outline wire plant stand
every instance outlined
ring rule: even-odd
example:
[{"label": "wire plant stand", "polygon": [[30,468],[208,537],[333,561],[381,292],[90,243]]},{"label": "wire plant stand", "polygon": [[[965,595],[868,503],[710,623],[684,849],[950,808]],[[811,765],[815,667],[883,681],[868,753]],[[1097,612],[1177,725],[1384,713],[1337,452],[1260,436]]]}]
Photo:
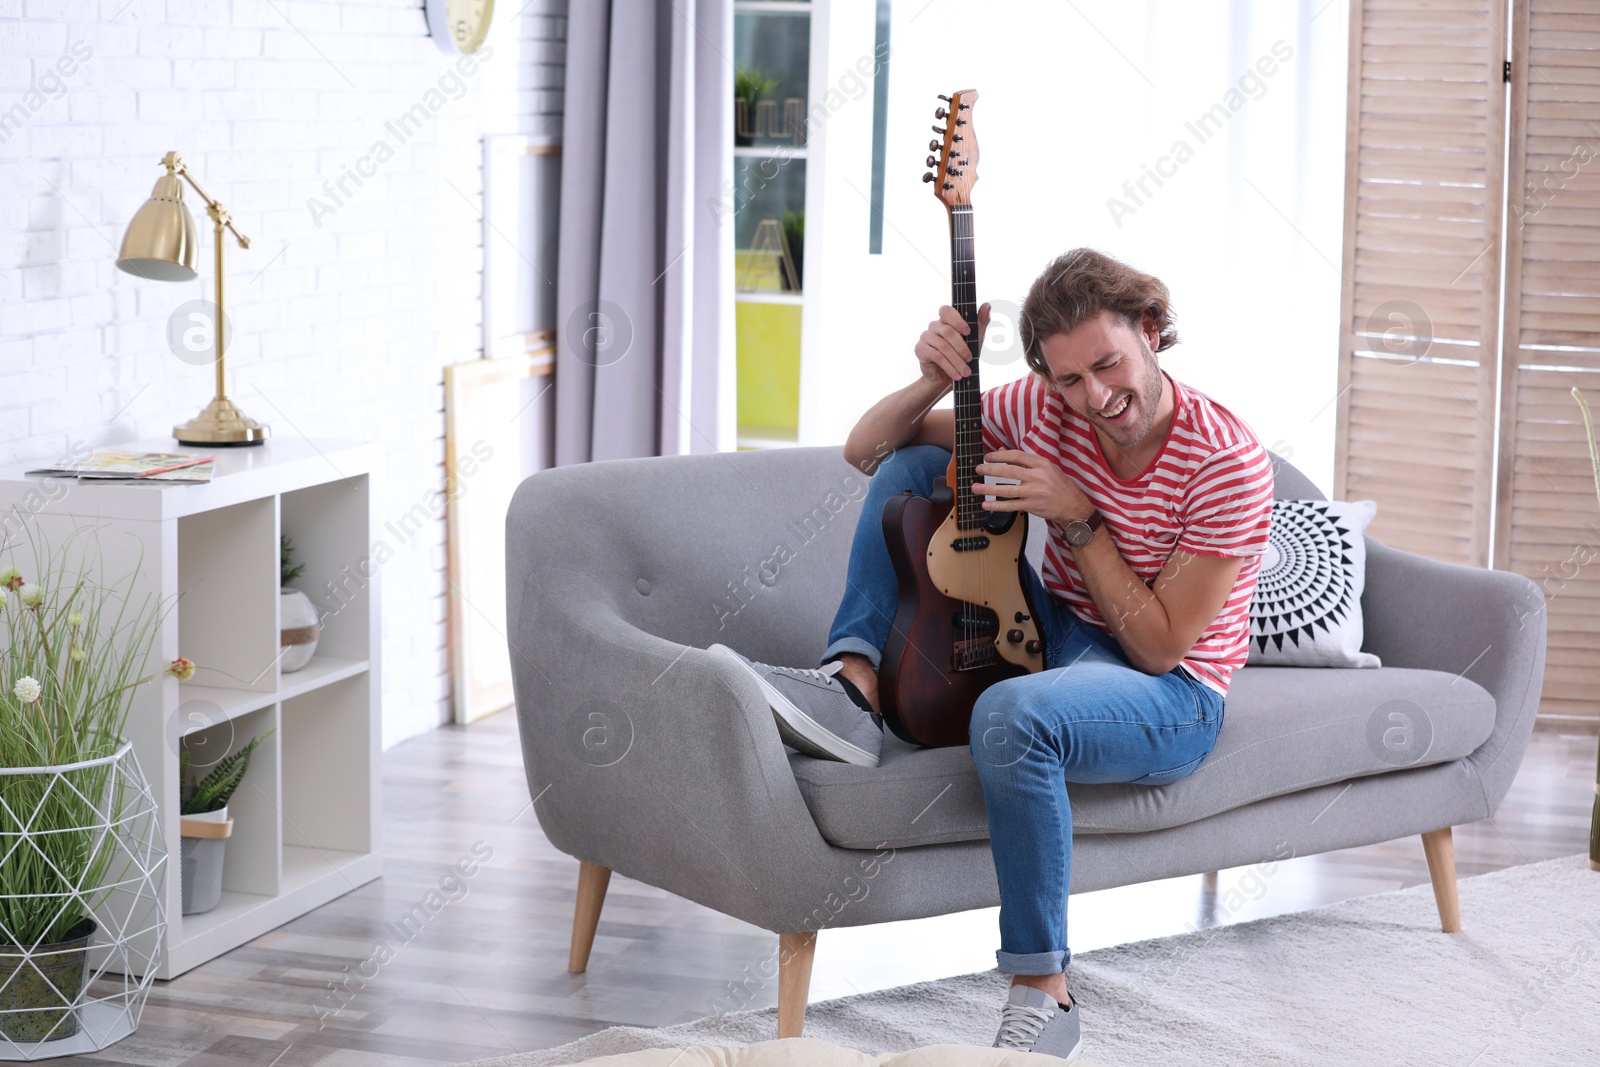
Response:
[{"label": "wire plant stand", "polygon": [[[0,768],[0,863],[51,862],[33,840],[49,833],[86,833],[90,849],[109,857],[97,884],[72,886],[50,898],[60,900],[60,913],[76,908],[94,921],[82,945],[19,944],[0,920],[0,1060],[34,1060],[101,1051],[136,1031],[157,970],[167,925],[163,887],[167,857],[157,803],[129,742],[123,739],[114,753],[100,758],[50,767]],[[6,801],[5,778],[36,776],[46,781],[28,795],[48,796],[57,790],[70,790],[83,810],[94,813],[87,826],[37,829],[34,821],[46,807],[42,800],[31,810],[16,810]],[[96,780],[100,772],[106,777],[98,796],[86,796],[79,783]],[[0,902],[19,899],[0,892]]]}]

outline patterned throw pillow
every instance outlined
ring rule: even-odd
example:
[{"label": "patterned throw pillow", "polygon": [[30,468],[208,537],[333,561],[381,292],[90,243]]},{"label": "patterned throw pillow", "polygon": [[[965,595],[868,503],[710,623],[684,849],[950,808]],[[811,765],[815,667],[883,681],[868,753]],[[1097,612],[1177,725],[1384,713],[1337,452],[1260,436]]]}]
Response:
[{"label": "patterned throw pillow", "polygon": [[1365,559],[1364,531],[1377,513],[1375,501],[1274,500],[1269,542],[1251,607],[1248,665],[1343,667],[1380,667],[1379,657],[1361,651],[1363,628],[1360,599],[1364,585]]}]

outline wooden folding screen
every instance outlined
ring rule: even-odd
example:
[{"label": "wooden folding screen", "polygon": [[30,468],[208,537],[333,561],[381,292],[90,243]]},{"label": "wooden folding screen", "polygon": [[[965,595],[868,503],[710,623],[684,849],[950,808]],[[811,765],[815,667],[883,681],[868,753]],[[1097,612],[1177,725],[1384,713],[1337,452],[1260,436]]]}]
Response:
[{"label": "wooden folding screen", "polygon": [[[1600,515],[1574,385],[1600,403],[1600,6],[1592,0],[1511,0],[1507,39],[1507,0],[1352,0],[1344,274],[1335,495],[1379,501],[1372,534],[1387,543],[1442,560],[1516,570],[1539,583],[1546,598],[1549,651],[1539,726],[1593,732],[1600,727]],[[1505,274],[1503,318],[1498,278]]]},{"label": "wooden folding screen", "polygon": [[1498,486],[1494,565],[1528,575],[1540,584],[1546,597],[1549,642],[1540,727],[1594,731],[1600,720],[1600,514],[1579,409],[1570,391],[1576,385],[1600,408],[1600,6],[1590,0],[1518,0],[1514,8],[1505,320],[1502,351]]},{"label": "wooden folding screen", "polygon": [[1503,184],[1505,0],[1352,0],[1346,175],[1346,201],[1335,492],[1340,499],[1375,499],[1380,507],[1370,534],[1387,544],[1450,562],[1485,565],[1488,561],[1494,442],[1495,354],[1497,346]]}]

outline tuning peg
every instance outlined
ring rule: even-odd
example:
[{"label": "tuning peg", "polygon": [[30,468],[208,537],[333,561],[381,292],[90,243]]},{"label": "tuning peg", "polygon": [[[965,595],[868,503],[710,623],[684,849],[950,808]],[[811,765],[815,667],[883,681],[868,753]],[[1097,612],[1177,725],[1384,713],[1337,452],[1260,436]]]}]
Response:
[{"label": "tuning peg", "polygon": [[959,105],[961,110],[969,110],[972,104],[964,102]]},{"label": "tuning peg", "polygon": [[929,152],[937,152],[940,148],[940,142],[937,140],[930,140],[929,145]]},{"label": "tuning peg", "polygon": [[955,123],[958,127],[966,125],[967,121],[958,117],[955,121]]},{"label": "tuning peg", "polygon": [[926,183],[930,183],[935,180],[935,176],[931,173],[925,173],[922,180]]},{"label": "tuning peg", "polygon": [[963,140],[963,136],[959,134],[955,134],[953,140],[958,142]]},{"label": "tuning peg", "polygon": [[951,102],[951,97],[942,94],[938,94],[937,98],[947,103]]},{"label": "tuning peg", "polygon": [[935,109],[935,117],[942,120],[947,117],[947,112],[945,108],[941,107]]},{"label": "tuning peg", "polygon": [[936,125],[931,127],[933,131],[938,134],[943,135],[947,132],[947,130]]},{"label": "tuning peg", "polygon": [[929,167],[935,167],[937,160],[934,155],[928,155],[925,161],[925,165]]},{"label": "tuning peg", "polygon": [[943,182],[943,188],[947,190],[953,188],[953,184],[949,181]]}]

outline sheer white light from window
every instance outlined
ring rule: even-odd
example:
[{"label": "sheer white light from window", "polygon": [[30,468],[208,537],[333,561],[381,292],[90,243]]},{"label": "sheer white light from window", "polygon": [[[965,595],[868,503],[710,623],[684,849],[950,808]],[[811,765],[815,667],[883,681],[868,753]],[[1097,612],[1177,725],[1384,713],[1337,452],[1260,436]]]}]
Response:
[{"label": "sheer white light from window", "polygon": [[[1167,371],[1247,419],[1265,445],[1285,455],[1322,487],[1331,487],[1337,387],[1348,1],[1088,0],[964,4],[951,0],[899,0],[894,7],[883,255],[866,255],[871,116],[871,93],[834,111],[822,132],[824,212],[807,276],[809,331],[802,391],[802,444],[840,443],[865,407],[916,375],[913,341],[950,295],[946,213],[921,181],[938,93],[976,87],[982,95],[975,117],[981,155],[974,194],[979,300],[1020,302],[1033,278],[1052,257],[1079,244],[1100,248],[1162,278],[1171,290],[1182,343],[1161,357]],[[833,3],[828,18],[827,85],[872,48],[871,4]],[[985,387],[1027,372],[1020,358],[1007,365],[983,364]],[[1208,128],[1199,121],[1215,104],[1223,108]]]}]

